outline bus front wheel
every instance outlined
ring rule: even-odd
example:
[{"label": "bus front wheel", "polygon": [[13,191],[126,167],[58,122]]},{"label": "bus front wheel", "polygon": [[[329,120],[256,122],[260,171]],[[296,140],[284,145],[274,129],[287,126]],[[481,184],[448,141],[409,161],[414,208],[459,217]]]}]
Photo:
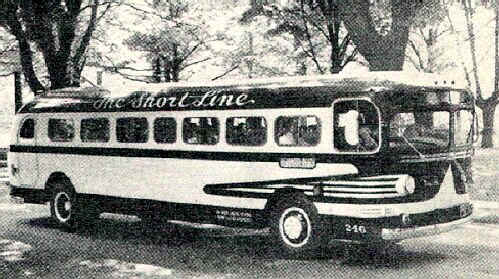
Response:
[{"label": "bus front wheel", "polygon": [[271,212],[271,222],[270,226],[272,235],[274,239],[280,247],[282,251],[289,255],[296,256],[310,255],[316,253],[325,243],[327,237],[321,225],[315,206],[305,197],[299,195],[294,197],[284,198],[278,201]]}]

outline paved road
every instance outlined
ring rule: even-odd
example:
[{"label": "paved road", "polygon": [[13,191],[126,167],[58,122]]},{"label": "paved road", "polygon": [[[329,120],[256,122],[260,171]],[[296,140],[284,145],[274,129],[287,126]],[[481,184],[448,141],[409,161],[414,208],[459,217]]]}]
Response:
[{"label": "paved road", "polygon": [[62,232],[53,226],[47,206],[11,204],[5,196],[0,199],[0,278],[327,278],[481,278],[499,278],[499,226],[495,224],[472,223],[452,232],[429,238],[410,240],[390,249],[388,255],[377,251],[361,251],[348,258],[343,252],[345,247],[332,245],[321,257],[305,260],[295,260],[281,257],[269,241],[265,231],[242,230],[177,223],[154,229],[144,227],[138,218],[118,215],[105,215],[95,224],[72,233]]}]

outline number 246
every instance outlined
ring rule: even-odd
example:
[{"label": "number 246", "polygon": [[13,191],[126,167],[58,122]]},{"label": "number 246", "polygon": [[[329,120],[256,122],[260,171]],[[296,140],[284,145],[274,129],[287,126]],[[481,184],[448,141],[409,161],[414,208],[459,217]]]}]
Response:
[{"label": "number 246", "polygon": [[348,232],[362,233],[367,233],[366,227],[361,225],[355,225],[345,224],[345,230]]}]

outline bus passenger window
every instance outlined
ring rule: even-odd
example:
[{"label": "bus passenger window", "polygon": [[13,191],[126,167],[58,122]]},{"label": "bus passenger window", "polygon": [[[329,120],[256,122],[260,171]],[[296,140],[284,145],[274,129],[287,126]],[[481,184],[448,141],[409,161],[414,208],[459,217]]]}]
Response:
[{"label": "bus passenger window", "polygon": [[48,126],[48,134],[51,141],[56,142],[71,142],[74,136],[75,131],[74,128],[73,121],[70,119],[49,119]]},{"label": "bus passenger window", "polygon": [[275,140],[279,146],[314,146],[319,143],[321,134],[320,121],[316,116],[297,116],[287,117],[281,116],[276,119],[275,132]]},{"label": "bus passenger window", "polygon": [[116,134],[118,142],[123,143],[144,143],[148,141],[148,122],[146,118],[131,117],[127,118],[118,118],[117,121]]},{"label": "bus passenger window", "polygon": [[227,143],[233,145],[256,146],[260,146],[265,144],[267,136],[267,125],[265,119],[262,117],[233,117],[227,118],[226,125],[226,139]]},{"label": "bus passenger window", "polygon": [[380,142],[379,129],[379,116],[377,111],[373,104],[365,100],[347,100],[334,103],[334,121],[333,140],[335,149],[341,152],[370,152],[375,151],[378,147]]},{"label": "bus passenger window", "polygon": [[183,138],[185,143],[192,144],[196,144],[213,145],[219,142],[219,123],[217,118],[211,117],[193,117],[191,118],[185,118],[183,122]]},{"label": "bus passenger window", "polygon": [[26,119],[23,123],[21,128],[19,134],[20,137],[26,139],[30,139],[34,138],[35,130],[35,124],[34,119]]},{"label": "bus passenger window", "polygon": [[110,124],[108,118],[96,118],[92,119],[81,119],[80,137],[82,142],[108,142],[110,137]]},{"label": "bus passenger window", "polygon": [[154,136],[155,142],[160,143],[175,143],[176,139],[176,126],[177,128],[176,122],[174,118],[166,118],[162,117],[164,118],[156,118],[154,121]]}]

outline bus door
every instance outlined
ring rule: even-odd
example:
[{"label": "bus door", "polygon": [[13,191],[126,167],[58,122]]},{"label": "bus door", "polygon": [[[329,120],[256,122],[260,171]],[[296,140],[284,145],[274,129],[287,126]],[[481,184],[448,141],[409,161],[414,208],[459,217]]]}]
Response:
[{"label": "bus door", "polygon": [[21,148],[16,152],[14,156],[12,173],[16,182],[12,181],[13,184],[22,185],[35,185],[38,177],[38,157],[35,151],[37,134],[37,121],[31,117],[26,117],[21,122],[20,127],[16,133],[17,136],[16,145]]}]

